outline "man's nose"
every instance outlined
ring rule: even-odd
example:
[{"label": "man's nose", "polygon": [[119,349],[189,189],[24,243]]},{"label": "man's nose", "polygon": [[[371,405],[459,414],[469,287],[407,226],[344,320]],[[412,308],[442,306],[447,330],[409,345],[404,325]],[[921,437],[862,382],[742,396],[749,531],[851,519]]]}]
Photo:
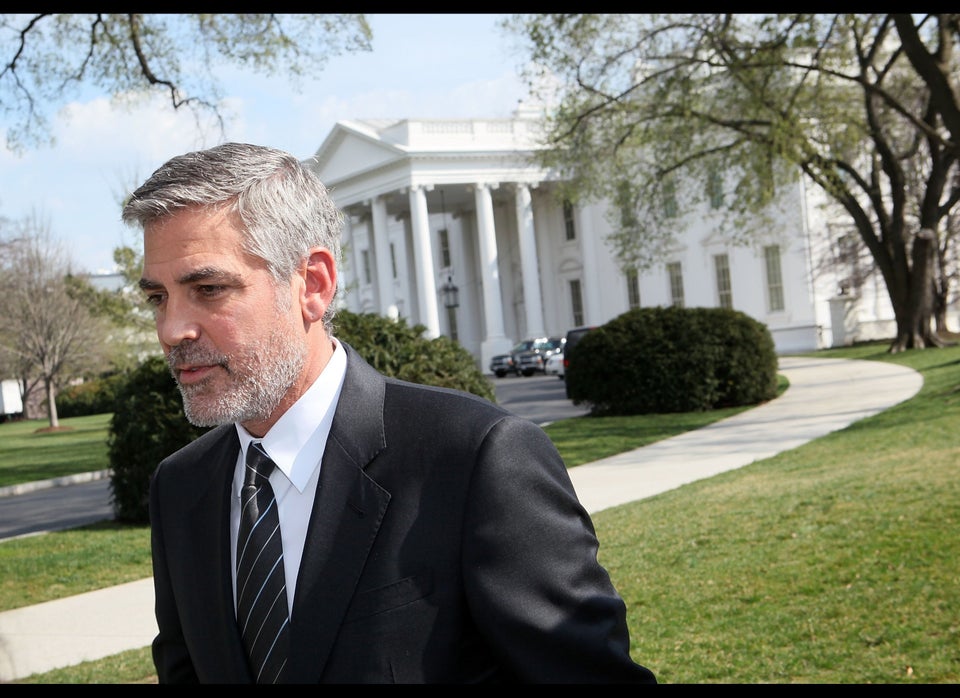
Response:
[{"label": "man's nose", "polygon": [[189,304],[168,298],[164,308],[157,314],[156,321],[157,334],[161,344],[167,347],[176,346],[186,340],[196,340],[200,333],[200,325],[195,316],[190,310]]}]

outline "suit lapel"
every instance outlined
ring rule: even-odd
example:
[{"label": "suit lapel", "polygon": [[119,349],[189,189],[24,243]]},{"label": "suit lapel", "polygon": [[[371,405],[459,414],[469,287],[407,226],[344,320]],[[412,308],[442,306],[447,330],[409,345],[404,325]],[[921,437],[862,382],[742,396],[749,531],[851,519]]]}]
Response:
[{"label": "suit lapel", "polygon": [[383,407],[384,379],[344,343],[348,356],[346,376],[324,453],[314,507],[308,529],[295,595],[291,641],[292,653],[285,677],[289,682],[306,683],[319,681],[391,496],[363,471],[368,462],[384,448]]},{"label": "suit lapel", "polygon": [[239,451],[239,442],[233,425],[224,429],[225,434],[201,455],[196,470],[205,474],[206,482],[197,487],[198,499],[187,511],[193,522],[187,527],[191,534],[189,547],[198,576],[208,576],[213,584],[196,584],[198,617],[211,619],[205,636],[218,639],[201,652],[211,651],[210,661],[201,664],[218,667],[228,675],[222,681],[249,680],[246,655],[235,620],[230,537],[230,514],[233,474]]}]

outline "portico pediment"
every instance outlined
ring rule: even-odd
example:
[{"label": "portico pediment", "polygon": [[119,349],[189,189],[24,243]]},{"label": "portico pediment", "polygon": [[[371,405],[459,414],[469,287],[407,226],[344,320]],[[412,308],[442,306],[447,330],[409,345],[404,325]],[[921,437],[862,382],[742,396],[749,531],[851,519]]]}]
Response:
[{"label": "portico pediment", "polygon": [[402,150],[380,139],[375,130],[365,127],[362,123],[341,121],[336,124],[333,129],[312,158],[315,171],[323,182],[329,186],[336,182],[355,176],[359,173],[371,171],[403,159],[406,155]]}]

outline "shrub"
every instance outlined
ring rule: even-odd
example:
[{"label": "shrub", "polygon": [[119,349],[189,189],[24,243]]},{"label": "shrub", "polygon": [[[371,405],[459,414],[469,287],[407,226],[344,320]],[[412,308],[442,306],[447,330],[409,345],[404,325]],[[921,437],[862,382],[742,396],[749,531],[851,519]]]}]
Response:
[{"label": "shrub", "polygon": [[394,321],[384,316],[367,313],[359,314],[341,309],[336,316],[336,335],[352,346],[367,362],[386,375],[421,384],[459,389],[495,401],[495,392],[492,382],[481,372],[473,355],[457,342],[444,335],[430,340],[422,336],[427,327],[420,325],[408,326],[403,318]]},{"label": "shrub", "polygon": [[64,418],[108,413],[113,411],[118,391],[122,386],[126,378],[123,374],[115,374],[108,376],[86,381],[80,384],[70,386],[58,392],[56,399],[58,416]]},{"label": "shrub", "polygon": [[[183,411],[181,397],[163,357],[152,357],[124,378],[118,391],[108,441],[115,514],[118,520],[133,523],[148,523],[149,479],[157,464],[165,457],[199,436],[207,430],[190,425]],[[350,345],[372,365],[386,375],[424,384],[461,389],[495,401],[493,384],[478,368],[472,355],[458,343],[446,337],[427,339],[422,336],[425,326],[408,327],[405,322],[371,314],[356,314],[343,310],[337,314],[337,335]]]},{"label": "shrub", "polygon": [[189,423],[183,410],[181,396],[164,358],[155,356],[147,359],[136,369],[127,375],[125,382],[118,392],[108,436],[108,454],[112,471],[111,482],[115,515],[118,521],[141,524],[148,522],[149,479],[157,464],[165,457],[204,433],[207,429],[195,427]]},{"label": "shrub", "polygon": [[720,407],[756,404],[775,397],[777,381],[777,358],[772,337],[765,325],[738,311],[716,308],[647,307],[630,310],[586,335],[574,349],[578,370],[568,375],[568,394],[575,404],[589,403],[593,415],[619,415],[702,411]]}]

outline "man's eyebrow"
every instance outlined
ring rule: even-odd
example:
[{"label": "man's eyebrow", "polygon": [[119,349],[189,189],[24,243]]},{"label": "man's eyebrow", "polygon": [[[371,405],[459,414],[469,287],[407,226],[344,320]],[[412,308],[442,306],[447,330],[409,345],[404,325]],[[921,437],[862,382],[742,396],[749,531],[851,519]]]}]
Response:
[{"label": "man's eyebrow", "polygon": [[241,279],[240,275],[214,267],[204,267],[189,272],[178,278],[177,282],[182,285],[206,281],[215,280],[221,283],[234,284],[240,283]]},{"label": "man's eyebrow", "polygon": [[[233,284],[240,284],[242,280],[242,276],[214,267],[208,267],[190,271],[177,279],[177,284],[184,285],[206,281],[215,280],[220,283]],[[146,278],[141,278],[139,282],[139,287],[145,291],[158,289],[163,287],[162,283]]]}]

